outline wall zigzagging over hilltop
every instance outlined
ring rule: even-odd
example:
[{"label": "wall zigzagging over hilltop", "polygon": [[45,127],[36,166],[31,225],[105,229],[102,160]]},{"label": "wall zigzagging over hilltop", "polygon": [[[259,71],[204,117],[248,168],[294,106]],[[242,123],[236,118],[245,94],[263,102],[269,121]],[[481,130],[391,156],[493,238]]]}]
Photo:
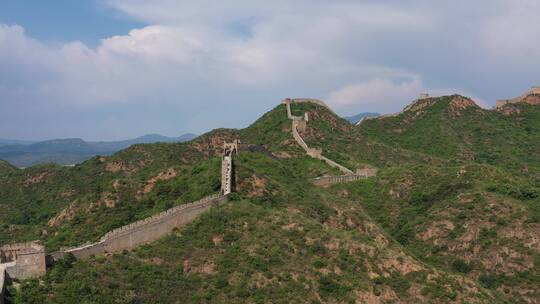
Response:
[{"label": "wall zigzagging over hilltop", "polygon": [[329,185],[335,183],[349,182],[376,175],[377,169],[362,169],[360,173],[356,173],[342,165],[322,155],[322,151],[323,150],[309,147],[301,136],[298,130],[301,129],[305,129],[308,121],[309,121],[308,113],[304,113],[304,117],[300,117],[292,115],[291,107],[291,103],[313,103],[323,107],[335,114],[324,102],[316,99],[299,98],[297,99],[286,99],[281,102],[286,105],[287,116],[292,122],[292,134],[297,143],[303,148],[310,157],[324,161],[330,166],[338,169],[346,175],[340,176],[332,176],[320,177],[312,181],[316,185]]}]

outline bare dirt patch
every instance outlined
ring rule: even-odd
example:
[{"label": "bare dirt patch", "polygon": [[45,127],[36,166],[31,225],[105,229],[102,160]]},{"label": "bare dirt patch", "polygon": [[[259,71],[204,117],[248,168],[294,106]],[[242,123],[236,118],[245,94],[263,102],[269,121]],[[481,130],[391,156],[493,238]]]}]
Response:
[{"label": "bare dirt patch", "polygon": [[58,226],[65,221],[69,221],[73,219],[75,215],[75,202],[71,202],[69,206],[64,209],[59,213],[48,221],[48,226],[51,227],[56,227]]},{"label": "bare dirt patch", "polygon": [[263,196],[266,191],[268,181],[266,178],[257,176],[258,175],[251,175],[248,179],[244,180],[239,186],[239,188],[247,192],[247,195],[251,197],[259,197]]},{"label": "bare dirt patch", "polygon": [[460,96],[456,96],[450,101],[448,109],[450,116],[454,117],[458,117],[462,115],[463,115],[464,111],[465,110],[470,107],[477,107],[477,105],[471,99]]},{"label": "bare dirt patch", "polygon": [[177,172],[172,168],[170,168],[165,171],[159,173],[157,176],[153,177],[147,181],[146,185],[142,189],[137,192],[137,198],[141,198],[145,195],[151,192],[155,185],[158,181],[162,181],[169,180],[177,176]]},{"label": "bare dirt patch", "polygon": [[24,179],[23,185],[27,187],[28,186],[35,184],[40,183],[46,179],[48,177],[49,173],[47,172],[40,172],[40,173],[28,176],[25,180]]}]

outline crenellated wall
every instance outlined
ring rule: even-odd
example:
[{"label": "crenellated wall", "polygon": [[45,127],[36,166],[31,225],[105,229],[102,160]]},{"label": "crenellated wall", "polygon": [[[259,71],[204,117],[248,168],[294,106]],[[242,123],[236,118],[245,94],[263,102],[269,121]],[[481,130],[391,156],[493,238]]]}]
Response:
[{"label": "crenellated wall", "polygon": [[210,209],[211,207],[221,205],[227,201],[226,195],[219,194],[206,197],[196,202],[178,206],[151,217],[116,229],[109,232],[102,237],[99,242],[87,244],[76,247],[63,249],[59,252],[52,254],[53,258],[57,259],[61,257],[66,253],[70,253],[79,258],[85,258],[94,255],[100,255],[108,253],[113,253],[125,250],[129,250],[139,246],[156,240],[170,233],[176,228],[186,224],[192,221],[200,214]]},{"label": "crenellated wall", "polygon": [[299,129],[305,129],[308,118],[307,114],[302,117],[292,116],[291,113],[291,103],[298,102],[310,102],[318,104],[328,108],[323,102],[315,99],[286,99],[282,101],[286,106],[288,118],[292,120],[292,134],[297,143],[304,149],[309,156],[326,162],[330,166],[338,169],[345,174],[349,175],[353,175],[355,173],[353,171],[322,155],[322,150],[320,149],[310,148],[307,144],[303,139],[299,133]]},{"label": "crenellated wall", "polygon": [[[290,103],[311,103],[316,104],[325,108],[335,114],[335,112],[324,102],[318,99],[308,98],[287,98],[281,102],[285,104]],[[288,116],[290,119],[292,115],[290,113],[290,107],[288,110]]]},{"label": "crenellated wall", "polygon": [[322,187],[340,183],[350,182],[366,178],[367,177],[356,175],[343,175],[341,176],[324,176],[316,178],[312,180],[313,184],[317,186],[322,186]]},{"label": "crenellated wall", "polygon": [[312,179],[313,185],[324,187],[339,183],[345,183],[359,180],[368,178],[377,175],[377,169],[373,168],[367,168],[363,169],[358,169],[356,174],[352,175],[330,176],[324,176]]},{"label": "crenellated wall", "polygon": [[[353,181],[377,175],[377,169],[373,168],[366,168],[358,170],[356,173],[340,164],[322,155],[322,149],[310,148],[300,135],[299,130],[306,130],[308,119],[309,119],[306,112],[303,117],[293,116],[291,109],[291,103],[309,102],[317,104],[331,110],[325,103],[319,100],[303,98],[291,99],[287,98],[281,102],[286,105],[287,116],[292,122],[292,134],[297,143],[306,151],[306,154],[313,158],[321,160],[325,162],[330,166],[338,169],[346,175],[339,176],[326,176],[317,178],[313,180],[313,183],[318,186],[327,186],[333,184]],[[420,98],[429,98],[429,95],[426,94]]]}]

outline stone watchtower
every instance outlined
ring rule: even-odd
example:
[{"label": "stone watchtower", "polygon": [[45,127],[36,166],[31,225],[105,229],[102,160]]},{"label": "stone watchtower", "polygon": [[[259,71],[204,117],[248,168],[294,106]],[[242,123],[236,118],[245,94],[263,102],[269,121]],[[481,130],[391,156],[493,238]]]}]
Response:
[{"label": "stone watchtower", "polygon": [[44,275],[46,271],[45,247],[40,243],[36,241],[35,242],[23,243],[6,245],[0,248],[0,268],[4,268],[9,277],[13,279],[24,279],[32,277],[36,277]]},{"label": "stone watchtower", "polygon": [[226,195],[230,194],[234,189],[234,170],[233,157],[238,151],[238,145],[240,141],[236,140],[232,143],[224,143],[223,154],[222,159],[221,182],[221,194]]}]

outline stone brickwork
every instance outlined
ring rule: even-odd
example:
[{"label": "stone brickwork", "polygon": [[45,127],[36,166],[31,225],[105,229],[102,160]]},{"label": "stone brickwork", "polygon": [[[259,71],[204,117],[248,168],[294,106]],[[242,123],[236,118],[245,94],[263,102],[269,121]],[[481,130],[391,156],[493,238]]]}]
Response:
[{"label": "stone brickwork", "polygon": [[339,183],[343,183],[350,182],[366,178],[366,177],[361,176],[357,175],[344,175],[340,176],[324,176],[316,178],[312,180],[313,184],[317,186],[324,187]]},{"label": "stone brickwork", "polygon": [[45,274],[46,270],[45,250],[44,246],[37,242],[30,242],[28,243],[20,243],[7,245],[0,247],[0,265],[4,268],[7,275],[12,279],[23,279],[40,276]]},{"label": "stone brickwork", "polygon": [[69,253],[73,254],[76,258],[85,258],[94,255],[102,255],[108,253],[113,253],[125,250],[130,250],[139,246],[156,240],[170,233],[176,228],[186,224],[192,221],[200,214],[210,209],[211,207],[221,205],[227,201],[226,195],[219,194],[206,197],[196,202],[191,203],[178,206],[153,216],[116,229],[109,232],[102,237],[99,242],[87,244],[72,248],[65,248],[58,252],[52,254],[54,259],[61,258],[64,254]]},{"label": "stone brickwork", "polygon": [[377,172],[377,168],[366,168],[362,169],[358,169],[354,175],[329,176],[324,176],[316,178],[312,180],[313,184],[317,186],[326,187],[334,184],[351,182],[371,177],[376,176]]},{"label": "stone brickwork", "polygon": [[231,143],[224,143],[223,155],[222,159],[221,180],[221,194],[226,195],[231,193],[234,189],[234,167],[233,159],[234,155],[238,153],[239,142],[237,141]]}]

